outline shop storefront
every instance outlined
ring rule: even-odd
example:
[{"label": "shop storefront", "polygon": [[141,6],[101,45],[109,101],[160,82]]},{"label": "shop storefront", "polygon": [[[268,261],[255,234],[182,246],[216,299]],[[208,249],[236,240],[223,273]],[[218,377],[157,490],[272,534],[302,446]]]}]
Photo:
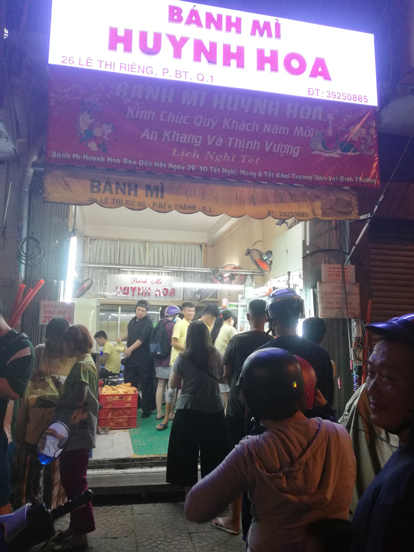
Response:
[{"label": "shop storefront", "polygon": [[[88,29],[77,28],[78,41],[74,44],[67,18],[81,9],[80,26],[97,2],[54,3],[50,46],[49,115],[47,155],[42,175],[44,205],[58,204],[70,207],[70,229],[79,249],[69,268],[81,281],[90,278],[94,284],[84,296],[76,300],[75,321],[87,324],[91,331],[105,330],[111,342],[124,333],[138,298],[145,297],[151,302],[149,316],[155,324],[161,307],[190,300],[201,310],[208,300],[237,311],[239,330],[246,329],[246,308],[251,297],[265,297],[270,288],[290,286],[303,293],[306,225],[313,220],[346,222],[359,219],[357,189],[379,187],[377,132],[375,116],[376,94],[373,36],[353,32],[353,40],[347,40],[346,31],[222,9],[199,6],[195,9],[185,2],[157,2],[153,12],[140,13],[139,3],[120,2],[117,27],[110,22],[110,13],[101,16],[92,40]],[[269,271],[259,269],[244,252],[253,248],[274,253]],[[330,38],[333,32],[342,34],[349,48],[346,59]],[[237,275],[244,276],[243,284],[235,285]]]}]

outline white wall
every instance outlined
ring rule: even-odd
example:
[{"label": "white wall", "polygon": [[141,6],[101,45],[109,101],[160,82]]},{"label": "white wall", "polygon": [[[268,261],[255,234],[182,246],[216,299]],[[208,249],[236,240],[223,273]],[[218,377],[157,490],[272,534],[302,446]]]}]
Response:
[{"label": "white wall", "polygon": [[[262,220],[254,219],[246,216],[242,218],[221,238],[205,248],[206,254],[206,266],[220,268],[229,263],[233,263],[239,266],[243,269],[255,271],[258,270],[252,262],[249,257],[244,255],[247,249],[256,248],[264,252],[272,248],[277,236],[282,236],[287,230],[286,225],[281,226],[277,226],[275,219],[269,218]],[[255,285],[258,287],[262,286],[271,278],[271,274],[262,274],[255,277]],[[235,292],[228,294],[230,301],[237,301],[238,295],[241,291]],[[273,263],[278,265],[279,261],[274,254],[273,259]],[[300,257],[302,254],[302,247],[300,243]],[[281,269],[275,267],[278,273]]]},{"label": "white wall", "polygon": [[84,230],[84,235],[89,237],[111,239],[124,239],[146,241],[168,242],[187,243],[205,243],[207,240],[207,232],[200,232],[194,231],[186,232],[174,229],[155,229],[135,228],[123,227],[123,228],[107,226],[99,226],[85,225]]},{"label": "white wall", "polygon": [[304,228],[304,223],[302,222],[273,239],[272,245],[273,257],[272,273],[271,274],[274,278],[285,275],[289,272],[295,272],[302,269],[303,260],[302,259],[303,251],[302,244]]}]

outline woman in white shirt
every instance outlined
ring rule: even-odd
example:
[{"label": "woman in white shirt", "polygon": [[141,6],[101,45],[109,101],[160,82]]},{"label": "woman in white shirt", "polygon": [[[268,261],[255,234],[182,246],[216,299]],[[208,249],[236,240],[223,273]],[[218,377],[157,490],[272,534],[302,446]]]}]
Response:
[{"label": "woman in white shirt", "polygon": [[[216,349],[224,355],[228,344],[231,338],[238,332],[234,327],[235,319],[232,311],[225,308],[215,322],[211,334],[212,342]],[[220,389],[226,409],[229,396],[230,388],[227,384],[220,384]]]}]

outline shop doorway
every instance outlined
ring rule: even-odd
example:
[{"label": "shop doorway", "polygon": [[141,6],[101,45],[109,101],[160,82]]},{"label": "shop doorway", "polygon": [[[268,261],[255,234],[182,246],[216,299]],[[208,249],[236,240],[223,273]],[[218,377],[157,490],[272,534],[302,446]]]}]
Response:
[{"label": "shop doorway", "polygon": [[[219,307],[226,306],[234,311],[239,331],[247,331],[245,316],[249,300],[259,297],[265,298],[270,286],[284,287],[293,277],[300,278],[302,250],[302,224],[293,219],[281,224],[271,217],[259,220],[246,216],[234,218],[227,215],[209,216],[202,213],[184,214],[176,212],[160,213],[147,209],[143,211],[131,211],[125,208],[109,209],[95,205],[72,207],[72,222],[77,238],[76,274],[82,279],[92,278],[93,285],[82,298],[76,300],[75,322],[87,324],[91,332],[105,331],[110,342],[115,343],[118,337],[125,334],[128,323],[134,315],[136,298],[121,296],[115,297],[108,292],[108,282],[117,274],[135,276],[147,274],[154,276],[173,276],[194,287],[184,287],[180,299],[164,298],[151,299],[148,315],[154,325],[158,322],[161,308],[173,304],[181,305],[184,300],[191,300],[196,306],[196,318],[207,302],[215,302]],[[97,449],[93,451],[92,464],[125,458],[166,457],[170,427],[163,432],[156,431],[155,415],[142,421],[138,410],[137,427],[127,430],[113,430],[107,435],[98,435]],[[285,251],[284,256],[280,253],[270,260],[268,272],[260,270],[245,252],[252,248],[262,251]],[[213,271],[231,264],[245,271],[242,286],[233,286],[230,279],[224,280]],[[203,289],[215,282],[225,281],[227,285],[219,284],[216,289]],[[158,272],[154,272],[157,267],[164,267]],[[290,259],[285,257],[289,248]],[[291,263],[293,258],[297,260],[296,265]],[[283,237],[287,232],[290,240]]]}]

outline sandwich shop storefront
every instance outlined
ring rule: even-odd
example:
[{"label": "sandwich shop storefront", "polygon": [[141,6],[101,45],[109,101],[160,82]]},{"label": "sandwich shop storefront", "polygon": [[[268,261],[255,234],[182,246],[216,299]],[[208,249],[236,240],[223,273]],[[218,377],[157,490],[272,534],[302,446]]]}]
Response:
[{"label": "sandwich shop storefront", "polygon": [[[206,6],[194,7],[186,2],[157,2],[157,9],[140,12],[140,4],[120,1],[116,27],[110,10],[102,15],[93,42],[80,28],[74,43],[66,21],[78,10],[94,10],[95,0],[85,6],[77,1],[54,3],[50,41],[49,110],[47,156],[43,174],[43,202],[68,205],[82,212],[83,221],[72,222],[72,238],[79,224],[84,228],[82,252],[76,258],[78,275],[102,282],[83,299],[97,301],[96,326],[105,320],[112,336],[122,330],[137,299],[148,294],[148,277],[153,283],[154,322],[158,307],[198,298],[191,283],[205,283],[206,294],[199,298],[200,308],[207,297],[220,302],[223,297],[237,305],[238,294],[219,279],[218,289],[209,289],[214,275],[243,273],[254,287],[265,286],[267,279],[240,252],[262,240],[262,248],[287,229],[277,221],[350,221],[358,219],[357,188],[366,187],[379,188],[377,133],[375,116],[376,92],[373,36],[354,32],[348,48],[356,48],[351,67],[332,43],[330,33],[347,31]],[[119,448],[116,439],[131,441],[126,455],[144,457],[165,455],[169,432],[155,433],[153,449],[145,448],[150,428],[136,427],[127,436],[115,437],[98,458],[104,460],[110,448]],[[104,261],[92,262],[91,250],[105,242],[113,241],[118,253]],[[203,221],[213,221],[221,229],[215,242],[211,228],[202,235]],[[120,213],[129,229],[128,237],[122,233],[122,222],[113,223],[113,213]],[[162,243],[169,256],[152,254]],[[117,274],[131,283],[112,285]],[[160,216],[169,222],[153,228]],[[313,48],[306,48],[306,37],[312,38]],[[87,224],[96,215],[100,224]],[[168,287],[161,278],[172,278]],[[225,248],[227,257],[217,253]],[[231,263],[235,268],[221,269]]]}]

